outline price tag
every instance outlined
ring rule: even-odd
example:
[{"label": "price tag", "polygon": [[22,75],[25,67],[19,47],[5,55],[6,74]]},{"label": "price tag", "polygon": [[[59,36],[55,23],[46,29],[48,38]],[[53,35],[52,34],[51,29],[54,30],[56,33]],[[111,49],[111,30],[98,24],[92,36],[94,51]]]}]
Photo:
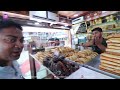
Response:
[{"label": "price tag", "polygon": [[81,79],[85,78],[83,77],[85,76],[81,75]]}]

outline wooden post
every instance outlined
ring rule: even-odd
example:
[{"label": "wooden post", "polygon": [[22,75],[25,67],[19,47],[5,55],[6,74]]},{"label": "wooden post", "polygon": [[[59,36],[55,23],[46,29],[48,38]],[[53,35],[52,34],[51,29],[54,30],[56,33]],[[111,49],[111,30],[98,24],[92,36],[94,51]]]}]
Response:
[{"label": "wooden post", "polygon": [[37,78],[36,75],[37,77],[36,72],[36,68],[35,61],[33,57],[29,55],[30,66],[31,74],[31,79],[37,79]]},{"label": "wooden post", "polygon": [[37,79],[36,74],[36,67],[34,58],[30,55],[31,53],[32,55],[32,48],[30,43],[29,46],[30,44],[29,48],[29,59],[30,65],[31,75],[31,79]]}]

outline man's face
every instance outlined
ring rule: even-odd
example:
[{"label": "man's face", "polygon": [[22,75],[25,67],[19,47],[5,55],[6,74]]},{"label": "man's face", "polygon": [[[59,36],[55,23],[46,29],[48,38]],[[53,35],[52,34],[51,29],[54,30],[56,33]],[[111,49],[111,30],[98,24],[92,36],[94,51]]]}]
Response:
[{"label": "man's face", "polygon": [[21,53],[23,48],[23,40],[24,42],[23,38],[24,40],[23,36],[22,31],[14,27],[12,27],[8,28],[2,29],[2,31],[0,31],[0,60],[10,61],[19,59]]},{"label": "man's face", "polygon": [[99,39],[102,35],[102,32],[97,31],[93,31],[92,34],[93,38],[95,38],[99,37]]}]

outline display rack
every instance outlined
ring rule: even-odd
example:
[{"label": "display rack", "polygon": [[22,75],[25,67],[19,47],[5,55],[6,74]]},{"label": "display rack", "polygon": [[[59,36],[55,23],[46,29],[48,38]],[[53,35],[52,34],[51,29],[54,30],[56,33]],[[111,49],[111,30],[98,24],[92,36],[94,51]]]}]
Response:
[{"label": "display rack", "polygon": [[73,73],[69,76],[64,79],[116,79],[114,78],[109,76],[101,73],[99,72],[97,72],[88,68],[84,67],[81,67],[80,69]]},{"label": "display rack", "polygon": [[81,66],[82,67],[88,68],[89,69],[100,73],[114,78],[116,79],[120,79],[120,76],[106,72],[98,69],[99,68],[100,60],[100,55],[97,56],[93,59],[85,64],[80,64],[71,60],[66,59],[67,61],[72,62]]},{"label": "display rack", "polygon": [[[47,71],[47,74],[51,74],[53,76],[53,79],[59,79],[56,75],[47,68],[46,66],[43,65],[42,63],[39,62],[39,61],[34,57],[34,55],[31,54],[29,55],[33,58],[34,58],[35,61],[42,67]],[[47,75],[43,77],[46,77]],[[37,73],[37,72],[36,72]],[[48,73],[49,72],[49,73]],[[36,74],[37,75],[37,74]],[[36,77],[37,77],[37,76]]]},{"label": "display rack", "polygon": [[[70,75],[65,78],[66,79],[72,79],[73,75],[75,77],[77,71],[77,74],[82,73],[84,74],[85,73],[86,76],[86,73],[85,72],[87,72],[83,69],[85,69],[94,74],[94,73],[98,73],[97,74],[99,73],[100,76],[103,76],[105,80],[105,77],[109,78],[113,79],[111,78],[116,79],[120,79],[120,76],[115,75],[104,71],[98,69],[100,62],[100,55],[97,56],[92,60],[85,64],[81,64],[71,60],[67,59],[64,59],[68,62],[76,64],[74,65],[79,65],[80,68],[78,72],[78,70],[74,72]],[[53,75],[55,79],[61,79],[54,74],[54,73],[41,63],[33,56],[35,55],[30,54],[30,56],[34,58],[34,60],[40,64],[40,66],[44,67],[49,73]],[[96,76],[94,77],[98,77],[98,79],[102,77]],[[83,78],[78,78],[81,79]],[[90,78],[92,78],[91,76]]]}]

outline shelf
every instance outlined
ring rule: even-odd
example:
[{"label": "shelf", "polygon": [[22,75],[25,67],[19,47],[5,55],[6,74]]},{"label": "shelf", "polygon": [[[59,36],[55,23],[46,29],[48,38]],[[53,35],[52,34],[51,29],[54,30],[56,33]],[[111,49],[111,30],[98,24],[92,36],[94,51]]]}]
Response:
[{"label": "shelf", "polygon": [[89,27],[89,28],[97,26],[100,26],[112,24],[119,22],[120,22],[120,19],[119,21],[117,20],[115,21],[114,21],[103,23],[90,26]]},{"label": "shelf", "polygon": [[[115,28],[111,30],[106,30],[102,32],[104,33],[113,33],[120,32],[120,27],[116,28]],[[90,34],[92,34],[92,32],[87,33]]]}]

